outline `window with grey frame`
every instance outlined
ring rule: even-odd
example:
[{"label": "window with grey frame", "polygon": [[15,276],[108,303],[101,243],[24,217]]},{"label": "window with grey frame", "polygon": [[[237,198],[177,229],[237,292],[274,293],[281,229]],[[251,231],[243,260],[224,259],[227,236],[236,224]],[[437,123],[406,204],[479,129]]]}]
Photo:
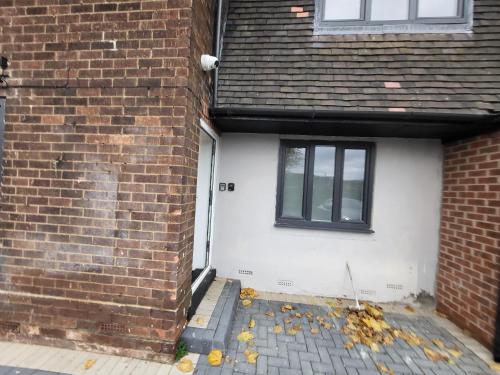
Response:
[{"label": "window with grey frame", "polygon": [[316,22],[319,29],[345,30],[347,32],[384,32],[385,28],[389,32],[418,32],[449,31],[453,32],[460,31],[463,26],[465,31],[469,30],[472,24],[472,0],[316,0]]},{"label": "window with grey frame", "polygon": [[374,147],[373,143],[345,142],[330,142],[283,140],[280,147],[276,217],[276,226],[371,232],[370,225],[372,186],[374,162]]},{"label": "window with grey frame", "polygon": [[5,102],[6,104],[5,98],[1,97],[0,98],[0,181],[1,181],[3,174],[3,167],[4,163],[3,154],[4,136],[5,130]]}]

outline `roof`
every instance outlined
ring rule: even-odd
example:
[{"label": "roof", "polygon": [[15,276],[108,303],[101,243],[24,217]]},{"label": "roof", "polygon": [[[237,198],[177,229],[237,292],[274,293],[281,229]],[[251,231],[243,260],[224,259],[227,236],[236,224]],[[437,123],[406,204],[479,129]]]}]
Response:
[{"label": "roof", "polygon": [[233,108],[257,108],[365,111],[390,111],[485,114],[500,111],[500,0],[474,0],[474,33],[447,34],[314,35],[314,0],[229,0],[229,8],[219,72],[218,107]]}]

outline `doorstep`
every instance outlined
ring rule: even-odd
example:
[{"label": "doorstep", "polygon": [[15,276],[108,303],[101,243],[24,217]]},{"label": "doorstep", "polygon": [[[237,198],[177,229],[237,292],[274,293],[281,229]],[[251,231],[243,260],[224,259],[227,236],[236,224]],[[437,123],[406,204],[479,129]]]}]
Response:
[{"label": "doorstep", "polygon": [[241,290],[241,282],[238,280],[226,280],[216,279],[210,287],[206,295],[201,302],[196,313],[188,324],[181,336],[181,340],[185,343],[188,351],[194,353],[207,354],[213,349],[218,349],[225,351],[228,345],[232,329]]}]

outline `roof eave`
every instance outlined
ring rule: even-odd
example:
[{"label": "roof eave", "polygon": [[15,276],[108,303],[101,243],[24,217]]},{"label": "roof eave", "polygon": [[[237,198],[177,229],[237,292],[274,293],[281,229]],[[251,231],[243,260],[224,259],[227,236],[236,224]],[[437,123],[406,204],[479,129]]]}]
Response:
[{"label": "roof eave", "polygon": [[500,114],[474,114],[452,113],[360,111],[283,109],[267,108],[246,108],[242,107],[224,108],[219,107],[210,109],[215,123],[222,132],[276,133],[283,134],[338,136],[376,137],[426,138],[434,138],[448,141],[465,138],[499,129],[500,125]]}]

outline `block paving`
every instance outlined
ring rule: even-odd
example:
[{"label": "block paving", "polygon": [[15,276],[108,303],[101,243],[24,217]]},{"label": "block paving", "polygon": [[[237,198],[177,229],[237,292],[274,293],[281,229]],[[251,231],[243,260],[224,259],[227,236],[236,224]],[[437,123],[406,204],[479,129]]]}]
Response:
[{"label": "block paving", "polygon": [[[211,374],[218,375],[241,374],[278,375],[313,374],[358,375],[376,375],[381,374],[377,368],[377,364],[383,363],[397,374],[434,375],[493,375],[488,365],[467,348],[447,331],[437,326],[429,317],[394,314],[385,314],[386,321],[393,327],[411,331],[428,340],[441,339],[447,347],[457,347],[463,355],[452,364],[443,361],[433,362],[426,357],[422,347],[412,347],[402,340],[397,338],[392,346],[380,346],[380,353],[375,353],[364,345],[358,344],[351,350],[343,348],[348,338],[339,331],[345,322],[345,318],[328,318],[333,324],[331,331],[321,327],[316,320],[310,324],[305,317],[292,319],[292,324],[300,323],[304,329],[295,335],[286,335],[286,330],[290,325],[283,322],[284,318],[291,317],[289,312],[283,313],[279,310],[283,302],[256,300],[247,309],[239,303],[228,351],[224,355],[230,359],[225,361],[221,367],[212,367],[208,364],[207,357],[201,355],[194,374]],[[244,329],[248,330],[248,324],[251,319],[256,320],[256,327],[250,330],[254,335],[255,350],[260,353],[256,365],[248,364],[243,353],[247,347],[247,343],[238,342],[236,337]],[[291,304],[297,309],[293,311],[303,313],[310,310],[315,316],[326,316],[328,307],[299,304]],[[274,334],[273,327],[279,323],[283,329],[282,333]],[[309,330],[313,327],[319,329],[319,334],[313,335]],[[265,314],[271,310],[276,314],[273,318]]]}]

